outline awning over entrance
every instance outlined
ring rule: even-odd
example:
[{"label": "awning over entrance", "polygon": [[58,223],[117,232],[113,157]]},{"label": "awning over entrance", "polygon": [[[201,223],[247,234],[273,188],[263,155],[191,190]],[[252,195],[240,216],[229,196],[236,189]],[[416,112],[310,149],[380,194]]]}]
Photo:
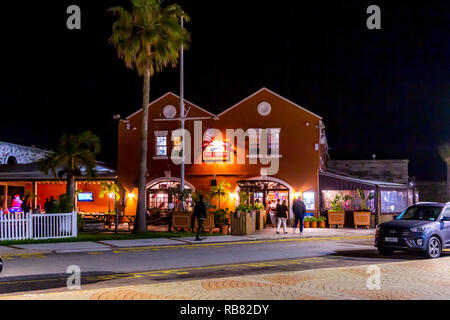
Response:
[{"label": "awning over entrance", "polygon": [[285,186],[279,183],[271,181],[263,180],[242,180],[237,182],[240,189],[248,191],[260,191],[264,190],[271,191],[289,191],[289,189]]},{"label": "awning over entrance", "polygon": [[319,172],[319,185],[321,190],[354,190],[358,189],[365,190],[374,190],[378,188],[385,189],[389,188],[400,189],[409,189],[408,185],[399,184],[395,183],[355,178],[341,175],[334,174],[326,172]]}]

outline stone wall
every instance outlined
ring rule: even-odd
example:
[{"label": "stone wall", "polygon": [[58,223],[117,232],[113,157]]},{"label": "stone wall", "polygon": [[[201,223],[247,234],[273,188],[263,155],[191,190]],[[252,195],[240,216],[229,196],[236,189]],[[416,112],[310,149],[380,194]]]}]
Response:
[{"label": "stone wall", "polygon": [[450,199],[446,191],[446,181],[416,181],[416,186],[419,191],[420,198],[419,199],[420,201],[429,202],[449,202]]},{"label": "stone wall", "polygon": [[408,166],[409,160],[328,160],[327,166],[328,170],[332,173],[347,175],[357,178],[372,180],[376,180],[396,183],[407,184],[409,177]]},{"label": "stone wall", "polygon": [[37,148],[24,146],[3,142],[0,141],[0,164],[8,164],[8,159],[13,165],[15,161],[15,163],[20,164],[24,164],[29,163],[36,162],[46,157],[50,152]]}]

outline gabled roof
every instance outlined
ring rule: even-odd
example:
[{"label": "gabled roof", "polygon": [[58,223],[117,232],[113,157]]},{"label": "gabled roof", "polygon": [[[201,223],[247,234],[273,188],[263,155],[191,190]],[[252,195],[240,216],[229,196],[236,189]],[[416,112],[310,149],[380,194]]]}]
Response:
[{"label": "gabled roof", "polygon": [[[150,107],[154,104],[168,96],[172,96],[175,97],[180,100],[180,97],[177,95],[169,91],[167,93],[153,101],[149,104]],[[210,112],[191,102],[185,99],[184,98],[184,102],[193,106],[208,114],[213,117],[217,116],[216,115]],[[127,117],[126,118],[127,120],[134,116],[142,111],[142,108],[141,108],[135,112]]]},{"label": "gabled roof", "polygon": [[[219,117],[229,111],[236,107],[242,103],[253,97],[261,92],[265,91],[277,97],[310,114],[316,117],[320,120],[322,120],[322,117],[293,102],[274,92],[264,87],[247,97],[230,107],[220,113],[220,114],[216,115],[212,113],[185,99],[183,100],[187,103],[197,108],[213,117]],[[179,99],[179,96],[171,92],[168,92],[162,96],[151,102],[149,106],[151,106],[155,103],[166,97],[171,95]],[[142,108],[125,118],[128,119],[127,120],[142,111]]]},{"label": "gabled roof", "polygon": [[232,106],[218,114],[217,116],[219,117],[224,114],[236,107],[242,103],[248,100],[261,92],[265,91],[289,103],[306,112],[316,117],[322,121],[322,117],[312,112],[293,102],[274,92],[264,87],[247,97]]}]

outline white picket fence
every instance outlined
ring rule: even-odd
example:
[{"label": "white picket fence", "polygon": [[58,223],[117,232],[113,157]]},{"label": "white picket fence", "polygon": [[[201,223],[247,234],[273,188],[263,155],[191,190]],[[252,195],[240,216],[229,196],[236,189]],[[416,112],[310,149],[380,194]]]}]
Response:
[{"label": "white picket fence", "polygon": [[0,215],[0,241],[10,240],[39,239],[50,239],[74,237],[77,237],[77,215],[76,211],[71,213],[27,214],[10,214]]}]

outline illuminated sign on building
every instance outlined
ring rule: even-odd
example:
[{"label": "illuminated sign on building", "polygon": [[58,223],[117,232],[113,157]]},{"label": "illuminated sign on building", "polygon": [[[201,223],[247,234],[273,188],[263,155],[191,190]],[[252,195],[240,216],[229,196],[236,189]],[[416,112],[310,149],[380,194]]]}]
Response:
[{"label": "illuminated sign on building", "polygon": [[213,140],[210,142],[205,142],[203,146],[203,161],[208,162],[223,162],[230,161],[230,155],[232,150],[231,143],[224,141]]}]

